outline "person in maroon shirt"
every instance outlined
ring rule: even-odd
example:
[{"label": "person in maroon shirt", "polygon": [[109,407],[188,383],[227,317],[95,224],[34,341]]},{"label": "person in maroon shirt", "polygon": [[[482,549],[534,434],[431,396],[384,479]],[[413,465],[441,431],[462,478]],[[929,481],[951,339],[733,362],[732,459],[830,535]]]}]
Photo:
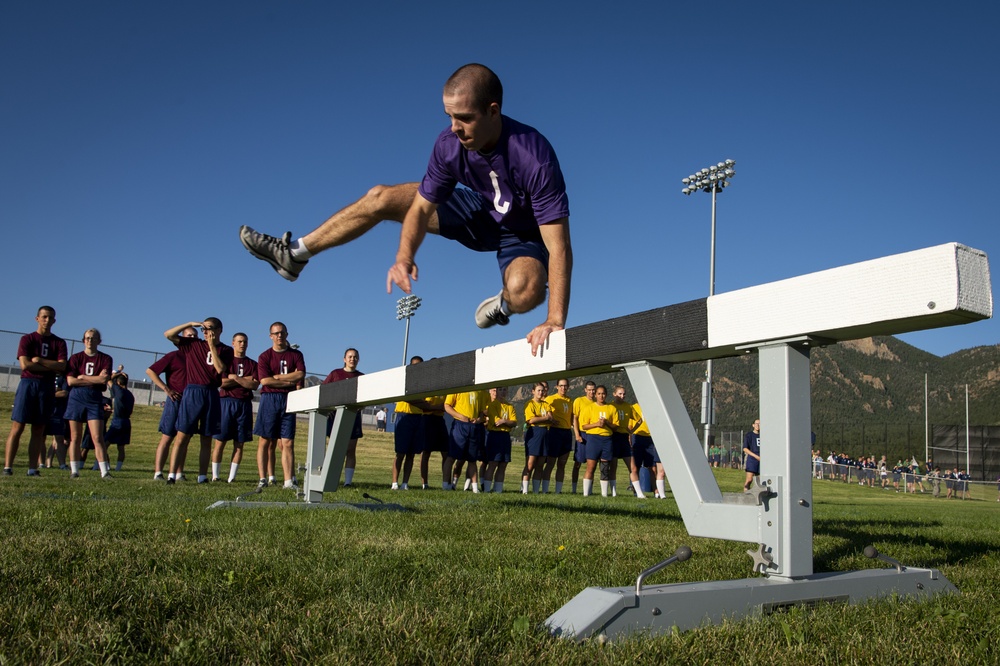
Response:
[{"label": "person in maroon shirt", "polygon": [[95,327],[84,332],[84,350],[71,356],[67,364],[66,377],[70,390],[64,418],[68,422],[70,431],[69,462],[72,478],[78,478],[83,457],[81,449],[84,431],[88,430],[94,445],[95,454],[102,478],[110,477],[104,438],[105,424],[103,394],[113,369],[113,359],[97,349],[102,340],[100,332]]},{"label": "person in maroon shirt", "polygon": [[268,330],[273,345],[258,357],[257,376],[261,386],[261,394],[256,422],[253,433],[259,437],[258,466],[260,476],[259,489],[274,483],[274,458],[276,450],[280,447],[285,488],[296,490],[294,446],[296,414],[287,412],[287,394],[301,386],[305,378],[306,369],[303,354],[296,349],[292,349],[287,341],[287,327],[281,322],[274,322]]},{"label": "person in maroon shirt", "polygon": [[248,336],[242,332],[237,332],[233,337],[234,358],[228,376],[222,380],[220,392],[221,420],[219,432],[215,436],[214,448],[212,458],[212,481],[220,481],[219,473],[226,441],[233,440],[233,449],[228,482],[232,483],[235,479],[243,454],[244,444],[252,440],[253,414],[253,391],[259,387],[257,376],[257,363],[245,354],[248,344]]},{"label": "person in maroon shirt", "polygon": [[[353,348],[348,348],[344,355],[344,367],[340,369],[334,369],[321,383],[326,384],[360,376],[365,374],[356,370],[360,359],[359,352]],[[356,454],[357,440],[363,437],[362,428],[361,412],[359,411],[356,416],[345,460],[345,487],[352,485],[356,462]],[[328,438],[332,431],[333,416],[328,417],[327,430]]]},{"label": "person in maroon shirt", "polygon": [[[166,398],[158,428],[161,437],[156,449],[154,464],[154,480],[164,480],[162,469],[167,465],[170,444],[177,434],[176,425],[177,410],[184,389],[187,383],[184,360],[176,350],[163,356],[146,370],[146,374],[152,383],[165,393]],[[181,337],[198,338],[197,330],[190,326],[181,332]]]},{"label": "person in maroon shirt", "polygon": [[38,309],[35,319],[37,324],[36,332],[22,336],[17,351],[17,356],[21,369],[21,377],[15,395],[11,416],[12,426],[6,442],[4,476],[11,476],[13,464],[25,426],[30,424],[29,457],[28,476],[37,476],[44,450],[46,424],[53,409],[55,389],[55,375],[65,373],[68,355],[65,341],[51,333],[51,328],[56,320],[55,310],[50,306],[43,306]]},{"label": "person in maroon shirt", "polygon": [[[234,349],[218,341],[224,327],[220,319],[210,316],[201,322],[193,321],[178,325],[163,333],[178,349],[180,356],[184,359],[187,384],[183,392],[178,410],[176,427],[178,432],[171,452],[170,471],[167,480],[168,484],[173,483],[182,471],[189,442],[194,434],[200,435],[199,483],[208,482],[208,470],[211,454],[211,437],[218,431],[220,422],[220,409],[218,389],[232,362]],[[205,340],[181,337],[183,329],[201,327]]]}]

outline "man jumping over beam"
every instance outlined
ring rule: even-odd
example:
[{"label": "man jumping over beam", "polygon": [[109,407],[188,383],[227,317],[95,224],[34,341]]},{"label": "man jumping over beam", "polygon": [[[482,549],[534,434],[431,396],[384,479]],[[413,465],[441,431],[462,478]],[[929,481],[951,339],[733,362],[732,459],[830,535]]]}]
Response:
[{"label": "man jumping over beam", "polygon": [[[428,231],[459,242],[472,250],[496,252],[503,283],[502,292],[481,302],[474,317],[479,328],[508,324],[509,315],[528,312],[546,300],[546,284],[549,290],[547,319],[526,335],[534,355],[552,332],[564,329],[569,305],[572,256],[569,229],[569,207],[564,180],[553,148],[538,131],[501,114],[503,88],[496,74],[483,65],[471,64],[459,68],[444,84],[443,106],[452,123],[437,138],[422,182],[373,187],[361,199],[339,211],[306,236],[293,241],[289,231],[279,239],[242,226],[240,240],[250,253],[267,262],[285,279],[295,281],[311,256],[358,238],[384,219],[403,223],[395,262],[388,272],[386,287],[390,293],[393,283],[408,294],[418,275],[415,255]],[[455,189],[459,183],[470,189]]]}]

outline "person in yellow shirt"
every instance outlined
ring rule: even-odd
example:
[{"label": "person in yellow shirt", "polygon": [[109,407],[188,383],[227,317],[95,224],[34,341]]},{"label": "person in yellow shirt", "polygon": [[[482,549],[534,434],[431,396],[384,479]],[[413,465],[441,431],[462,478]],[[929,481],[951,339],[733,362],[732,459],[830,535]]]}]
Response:
[{"label": "person in yellow shirt", "polygon": [[614,388],[614,399],[612,405],[615,410],[615,414],[613,418],[613,431],[612,438],[614,459],[612,463],[610,479],[612,496],[616,496],[617,460],[623,460],[628,471],[632,487],[638,499],[646,499],[639,482],[638,467],[634,464],[632,455],[630,422],[634,421],[631,404],[625,401],[626,390],[623,386],[619,385]]},{"label": "person in yellow shirt", "polygon": [[566,462],[572,450],[574,439],[572,401],[566,396],[569,386],[568,379],[561,378],[556,381],[557,394],[546,397],[545,400],[554,419],[548,430],[546,444],[548,457],[542,473],[542,485],[543,493],[547,493],[553,467],[555,467],[555,490],[557,494],[561,493],[564,480]]},{"label": "person in yellow shirt", "polygon": [[[447,395],[444,404],[445,413],[453,417],[449,438],[449,453],[445,465],[445,478],[450,479],[455,460],[468,461],[467,475],[471,482],[471,487],[474,493],[479,493],[477,462],[482,455],[481,450],[484,444],[485,434],[486,411],[489,403],[488,391],[480,390]],[[455,483],[445,483],[446,489],[454,489]]]},{"label": "person in yellow shirt", "polygon": [[[424,451],[424,426],[422,416],[423,412],[419,406],[419,401],[410,402],[406,401],[399,401],[395,406],[394,446],[395,456],[392,468],[392,490],[407,489],[415,455]],[[409,364],[414,364],[422,362],[422,358],[414,355]],[[401,486],[398,481],[402,471],[403,482]]]},{"label": "person in yellow shirt", "polygon": [[528,490],[528,479],[531,479],[532,491],[537,494],[540,488],[541,480],[541,474],[547,454],[547,439],[548,429],[554,421],[554,417],[545,401],[547,385],[543,382],[538,382],[533,385],[532,399],[525,404],[524,409],[525,424],[531,428],[529,433],[526,429],[525,442],[527,461],[525,475],[522,479],[522,493],[527,494]]},{"label": "person in yellow shirt", "polygon": [[608,497],[610,463],[613,457],[612,436],[612,420],[616,410],[606,402],[607,388],[602,385],[595,388],[595,400],[581,411],[579,418],[581,432],[586,433],[587,466],[583,482],[583,496],[589,496],[592,490],[594,473],[599,461],[601,469],[601,484],[602,496]]},{"label": "person in yellow shirt", "polygon": [[586,433],[581,430],[579,419],[582,410],[588,405],[593,403],[596,389],[595,382],[588,380],[585,385],[585,395],[577,397],[573,402],[572,412],[573,414],[572,425],[575,441],[574,463],[572,473],[572,493],[576,494],[580,467],[587,465],[587,454]]},{"label": "person in yellow shirt", "polygon": [[633,421],[631,425],[633,436],[633,461],[636,468],[645,467],[655,470],[655,481],[656,485],[655,498],[666,499],[665,492],[665,472],[639,404],[635,402],[632,406],[633,414]]},{"label": "person in yellow shirt", "polygon": [[423,489],[429,489],[429,462],[432,454],[436,452],[440,454],[441,460],[442,478],[443,482],[450,481],[450,477],[445,476],[445,464],[448,456],[449,444],[448,430],[445,421],[444,403],[446,396],[433,396],[424,399],[421,405],[423,411],[424,433],[424,448],[420,461],[420,470]]},{"label": "person in yellow shirt", "polygon": [[512,443],[510,433],[517,423],[516,409],[506,401],[507,391],[505,387],[498,387],[489,390],[491,400],[487,408],[486,435],[486,468],[483,474],[483,492],[502,493],[506,467],[510,463]]}]

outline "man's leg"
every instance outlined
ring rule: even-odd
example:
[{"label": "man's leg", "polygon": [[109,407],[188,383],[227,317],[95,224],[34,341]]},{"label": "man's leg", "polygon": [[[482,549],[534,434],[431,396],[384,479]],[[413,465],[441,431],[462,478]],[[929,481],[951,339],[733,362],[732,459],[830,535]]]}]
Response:
[{"label": "man's leg", "polygon": [[203,483],[208,481],[209,465],[211,461],[212,447],[212,440],[210,436],[206,435],[200,435],[199,470],[198,482]]},{"label": "man's leg", "polygon": [[[311,256],[333,247],[345,244],[361,236],[382,221],[402,221],[410,207],[417,192],[418,183],[407,183],[393,186],[376,185],[358,200],[337,212],[309,234],[292,243],[289,233],[281,239],[257,232],[246,226],[241,227],[240,234],[241,242],[254,256],[269,262],[282,277],[294,281]],[[436,215],[429,224],[428,231],[437,235],[438,227]]]},{"label": "man's leg", "polygon": [[4,471],[12,469],[14,460],[19,447],[20,439],[25,427],[24,423],[13,421],[6,444]]},{"label": "man's leg", "polygon": [[295,466],[294,439],[283,438],[279,440],[282,451],[281,460],[283,471],[284,487],[289,488],[294,487],[296,470]]},{"label": "man's leg", "polygon": [[163,467],[167,465],[167,461],[170,450],[170,444],[172,440],[170,435],[162,434],[156,449],[154,465],[154,479],[163,479]]}]

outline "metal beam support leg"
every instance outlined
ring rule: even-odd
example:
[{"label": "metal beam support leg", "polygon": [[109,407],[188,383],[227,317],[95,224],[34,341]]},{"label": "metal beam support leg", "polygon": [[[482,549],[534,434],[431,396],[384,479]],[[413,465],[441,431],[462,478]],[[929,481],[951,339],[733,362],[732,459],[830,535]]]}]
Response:
[{"label": "metal beam support leg", "polygon": [[329,445],[326,442],[326,430],[327,416],[319,412],[309,412],[309,445],[307,455],[307,468],[305,482],[305,498],[308,503],[322,502],[324,492],[335,492],[338,487],[357,412],[343,407],[338,407],[335,412]]}]

